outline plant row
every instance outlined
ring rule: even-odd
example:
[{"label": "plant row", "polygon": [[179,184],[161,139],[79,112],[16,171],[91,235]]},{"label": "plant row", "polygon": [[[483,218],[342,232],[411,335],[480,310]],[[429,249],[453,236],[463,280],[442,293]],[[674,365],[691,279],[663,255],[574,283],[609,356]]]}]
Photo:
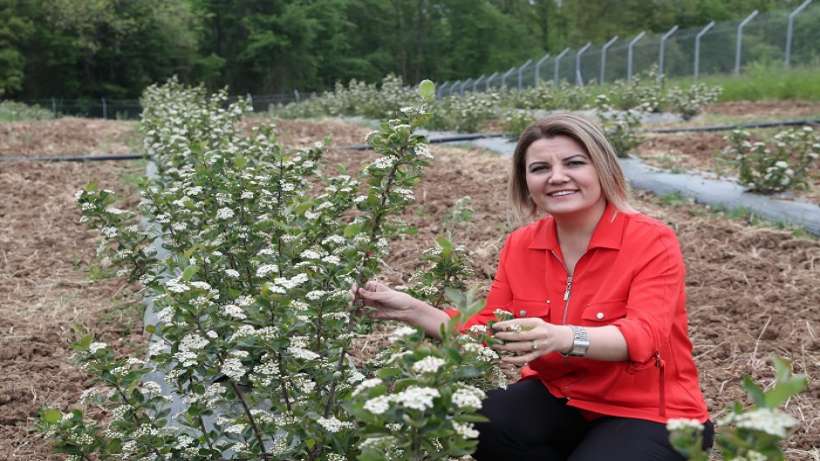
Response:
[{"label": "plant row", "polygon": [[[441,330],[442,340],[434,343],[412,328],[399,328],[372,358],[360,356],[361,340],[373,330],[365,308],[354,302],[350,291],[375,276],[381,260],[389,254],[390,240],[406,230],[396,216],[413,202],[413,189],[430,157],[424,138],[413,132],[425,117],[424,102],[432,97],[431,83],[419,105],[406,108],[368,137],[379,156],[356,176],[322,169],[323,146],[292,152],[279,145],[271,128],[259,128],[246,138],[235,127],[249,107],[244,100],[227,106],[225,91],[209,97],[202,88],[187,88],[173,82],[146,90],[142,126],[147,151],[157,163],[159,175],[141,183],[142,200],[137,211],[155,224],[142,227],[136,212],[114,208],[115,196],[90,185],[77,194],[84,221],[101,232],[100,254],[120,266],[120,274],[142,284],[158,319],[146,358],[120,357],[105,343],[87,336],[75,344],[77,360],[99,383],[74,410],[44,409],[40,427],[55,440],[55,448],[73,459],[146,459],[409,460],[458,458],[473,451],[484,389],[505,383],[483,331],[457,335],[458,316]],[[460,282],[460,250],[441,239],[428,255],[429,273],[420,273],[418,291],[441,303],[441,293]],[[110,417],[101,423],[85,416],[89,406],[102,407]],[[460,296],[467,315],[481,307],[481,302]],[[159,258],[157,244],[170,254]]]},{"label": "plant row", "polygon": [[[669,111],[680,114],[687,119],[699,113],[705,104],[716,101],[720,88],[695,83],[687,87],[671,85],[651,70],[628,81],[619,81],[606,86],[575,86],[563,81],[556,85],[551,82],[541,82],[537,86],[521,90],[506,88],[495,88],[482,92],[469,91],[444,97],[435,101],[430,110],[431,116],[425,124],[426,128],[475,132],[485,127],[488,122],[499,120],[504,122],[504,129],[512,135],[520,134],[520,118],[534,119],[533,111],[596,109],[599,96],[605,96],[615,110],[649,112]],[[379,85],[351,80],[346,87],[338,82],[334,90],[304,101],[273,108],[273,114],[285,118],[298,118],[328,116],[361,116],[379,119],[389,118],[403,107],[417,103],[418,96],[411,88],[404,86],[400,78],[388,74]]]}]

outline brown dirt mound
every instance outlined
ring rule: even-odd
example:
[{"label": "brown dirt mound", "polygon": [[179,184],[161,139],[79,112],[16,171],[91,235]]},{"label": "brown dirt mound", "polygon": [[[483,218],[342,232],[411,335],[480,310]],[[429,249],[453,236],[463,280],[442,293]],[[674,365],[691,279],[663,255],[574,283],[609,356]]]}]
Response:
[{"label": "brown dirt mound", "polygon": [[130,153],[129,145],[135,137],[136,122],[129,122],[66,117],[54,120],[5,123],[0,123],[0,156],[39,156],[62,155],[121,154]]},{"label": "brown dirt mound", "polygon": [[95,181],[111,189],[120,190],[119,177],[129,167],[125,164],[51,164],[16,162],[1,164],[0,173],[0,240],[0,358],[0,450],[7,459],[31,460],[49,458],[49,448],[33,428],[38,409],[44,406],[67,407],[78,399],[82,390],[89,386],[87,376],[70,361],[70,343],[89,330],[122,350],[131,349],[131,343],[139,342],[141,314],[137,311],[111,307],[122,302],[128,289],[120,279],[91,282],[84,270],[95,261],[94,235],[78,222],[80,216],[72,195],[86,182]]},{"label": "brown dirt mound", "polygon": [[703,111],[705,113],[753,119],[758,118],[780,118],[812,116],[820,114],[820,102],[814,101],[734,101],[717,103],[706,106]]}]

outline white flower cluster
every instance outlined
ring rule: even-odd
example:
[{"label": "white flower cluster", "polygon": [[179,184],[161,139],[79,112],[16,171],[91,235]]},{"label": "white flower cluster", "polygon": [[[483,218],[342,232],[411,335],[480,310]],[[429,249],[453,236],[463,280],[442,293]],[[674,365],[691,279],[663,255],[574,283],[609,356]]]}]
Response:
[{"label": "white flower cluster", "polygon": [[108,347],[106,343],[102,342],[92,342],[89,346],[89,351],[91,354],[95,354],[99,351]]},{"label": "white flower cluster", "polygon": [[760,408],[740,413],[730,413],[718,422],[719,425],[735,424],[739,428],[759,431],[782,438],[786,437],[789,430],[798,424],[797,420],[788,414],[776,409]]},{"label": "white flower cluster", "polygon": [[277,265],[273,264],[266,264],[257,268],[256,275],[257,277],[262,278],[266,277],[269,273],[278,272],[279,269]]},{"label": "white flower cluster", "polygon": [[320,355],[314,352],[304,348],[300,347],[290,346],[287,351],[294,357],[302,360],[311,361],[319,359]]},{"label": "white flower cluster", "polygon": [[458,408],[469,409],[480,409],[482,406],[482,401],[486,396],[482,390],[473,386],[463,385],[452,394],[452,401]]},{"label": "white flower cluster", "polygon": [[459,423],[455,421],[452,421],[452,425],[456,432],[462,437],[468,439],[476,438],[479,436],[479,432],[475,428],[473,423]]},{"label": "white flower cluster", "polygon": [[414,335],[417,331],[417,329],[406,325],[398,328],[390,333],[387,339],[392,343],[396,342],[407,336]]},{"label": "white flower cluster", "polygon": [[437,357],[431,356],[427,356],[413,364],[412,370],[417,373],[436,373],[440,368],[446,364],[445,360]]},{"label": "white flower cluster", "polygon": [[238,306],[234,304],[228,304],[223,306],[221,310],[224,315],[238,320],[243,320],[247,317],[243,310]]},{"label": "white flower cluster", "polygon": [[247,371],[241,361],[239,357],[229,357],[224,361],[220,371],[225,375],[236,381],[240,380],[244,376]]},{"label": "white flower cluster", "polygon": [[182,367],[189,367],[195,365],[197,362],[197,352],[208,345],[208,340],[195,333],[190,333],[182,338],[179,347],[179,351],[174,356],[180,363]]},{"label": "white flower cluster", "polygon": [[351,422],[345,422],[341,421],[334,416],[332,416],[328,418],[321,417],[317,418],[317,422],[327,431],[333,433],[337,433],[342,430],[347,429],[352,429],[356,426]]},{"label": "white flower cluster", "polygon": [[666,426],[668,431],[671,432],[686,430],[694,430],[699,431],[703,430],[703,425],[699,421],[694,419],[680,418],[672,418],[674,419],[669,419]]},{"label": "white flower cluster", "polygon": [[392,396],[392,400],[405,407],[421,411],[428,409],[433,407],[433,399],[440,396],[439,390],[429,387],[411,386],[399,393]]},{"label": "white flower cluster", "polygon": [[352,396],[355,396],[364,391],[368,389],[373,388],[383,383],[383,381],[379,378],[372,378],[363,381],[356,387],[352,393]]},{"label": "white flower cluster", "polygon": [[225,207],[220,209],[217,212],[216,217],[221,220],[227,220],[233,218],[235,214],[233,210],[229,208]]},{"label": "white flower cluster", "polygon": [[376,415],[380,415],[386,412],[390,408],[390,404],[392,400],[391,396],[386,395],[382,395],[373,398],[366,401],[363,407],[366,410]]}]

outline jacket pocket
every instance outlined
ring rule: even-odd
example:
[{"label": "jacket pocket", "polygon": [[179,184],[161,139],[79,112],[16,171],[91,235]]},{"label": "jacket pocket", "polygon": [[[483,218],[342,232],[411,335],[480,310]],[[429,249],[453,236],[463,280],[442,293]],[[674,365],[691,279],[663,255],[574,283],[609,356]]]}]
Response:
[{"label": "jacket pocket", "polygon": [[548,318],[550,309],[549,305],[544,301],[538,301],[514,299],[510,306],[511,306],[512,312],[515,318],[524,318],[531,317]]},{"label": "jacket pocket", "polygon": [[581,317],[583,325],[590,326],[601,326],[610,324],[617,320],[626,316],[626,299],[621,300],[616,300],[590,303],[585,306]]}]

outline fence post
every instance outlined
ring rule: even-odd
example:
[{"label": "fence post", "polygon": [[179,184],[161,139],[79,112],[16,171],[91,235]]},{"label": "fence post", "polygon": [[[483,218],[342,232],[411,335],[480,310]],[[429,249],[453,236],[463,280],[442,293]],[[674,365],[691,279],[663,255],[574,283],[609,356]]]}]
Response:
[{"label": "fence post", "polygon": [[793,11],[792,11],[788,17],[787,32],[785,52],[785,67],[790,67],[790,60],[793,37],[794,18],[808,6],[813,0],[807,0],[803,3]]},{"label": "fence post", "polygon": [[516,67],[511,67],[507,72],[503,74],[502,79],[502,87],[506,89],[507,85],[506,81],[510,74],[516,70]]},{"label": "fence post", "polygon": [[645,35],[645,31],[642,31],[629,42],[628,46],[627,69],[627,80],[631,81],[633,72],[633,49],[635,44]]},{"label": "fence post", "polygon": [[485,91],[488,91],[490,87],[492,81],[498,74],[498,72],[496,72],[490,75],[485,83]]},{"label": "fence post", "polygon": [[453,91],[461,82],[462,81],[458,80],[457,81],[451,84],[450,86],[448,95],[451,96],[453,95]]},{"label": "fence post", "polygon": [[565,48],[556,58],[554,66],[554,84],[558,86],[559,78],[560,61],[570,50],[570,48]]},{"label": "fence post", "polygon": [[107,106],[105,98],[101,98],[102,107],[102,111],[103,119],[107,119]]},{"label": "fence post", "polygon": [[523,80],[523,71],[525,67],[532,63],[532,59],[528,59],[518,70],[518,83],[517,87],[519,91],[522,90]]},{"label": "fence post", "polygon": [[711,29],[715,25],[715,21],[712,21],[704,27],[695,37],[694,63],[694,69],[693,73],[694,79],[698,79],[699,74],[700,54],[700,49],[701,37]]},{"label": "fence post", "polygon": [[439,98],[443,98],[444,96],[444,92],[445,88],[449,85],[449,81],[447,81],[445,82],[437,88],[437,97]]},{"label": "fence post", "polygon": [[742,43],[742,31],[746,24],[752,20],[758,13],[758,10],[755,10],[739,24],[737,29],[736,46],[736,54],[734,74],[739,74],[740,70],[741,63]]},{"label": "fence post", "polygon": [[464,90],[467,84],[471,82],[471,79],[467,79],[461,84],[459,93],[462,97],[464,94]]},{"label": "fence post", "polygon": [[479,82],[485,78],[484,74],[481,75],[481,76],[474,81],[472,86],[472,90],[474,93],[477,92],[477,86]]},{"label": "fence post", "polygon": [[54,117],[57,118],[57,109],[56,102],[55,98],[52,97],[51,99],[52,111]]},{"label": "fence post", "polygon": [[614,42],[618,40],[619,36],[616,35],[602,46],[601,55],[600,75],[599,80],[600,84],[603,84],[605,80],[606,56],[606,53],[609,47],[614,44]]},{"label": "fence post", "polygon": [[583,80],[580,71],[580,62],[582,54],[591,46],[591,42],[588,42],[577,52],[575,62],[576,85],[583,86]]},{"label": "fence post", "polygon": [[663,79],[664,73],[664,68],[665,48],[666,42],[670,36],[676,32],[678,28],[678,25],[675,25],[661,37],[660,47],[659,52],[659,72],[657,78],[659,80]]},{"label": "fence post", "polygon": [[534,86],[537,86],[539,81],[540,81],[540,67],[544,61],[545,61],[550,57],[550,53],[547,53],[536,63],[534,73]]}]

